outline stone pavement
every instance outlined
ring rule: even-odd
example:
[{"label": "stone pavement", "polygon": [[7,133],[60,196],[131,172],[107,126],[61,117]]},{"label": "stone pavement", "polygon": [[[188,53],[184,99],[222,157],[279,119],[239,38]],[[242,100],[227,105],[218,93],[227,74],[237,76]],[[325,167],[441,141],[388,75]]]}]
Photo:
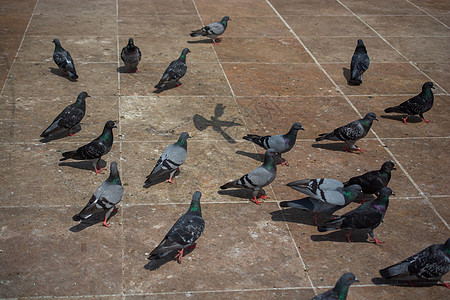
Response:
[{"label": "stone pavement", "polygon": [[[450,1],[409,0],[231,0],[223,1],[201,0],[0,0],[0,58],[1,187],[0,192],[0,297],[47,297],[179,299],[189,296],[196,299],[257,299],[266,298],[309,299],[333,286],[341,274],[351,270],[361,281],[351,286],[348,299],[445,299],[450,292],[443,286],[412,288],[408,286],[377,285],[378,270],[436,243],[443,243],[449,236],[450,214],[448,204],[450,65]],[[354,234],[355,243],[348,243],[342,232],[318,233],[310,214],[291,209],[280,210],[279,201],[297,199],[303,196],[284,185],[297,179],[327,177],[341,180],[379,168],[386,159],[396,163],[390,186],[395,192],[383,223],[374,232],[384,243],[382,247],[367,242],[366,236]],[[107,175],[95,175],[84,162],[58,163],[62,152],[75,149],[99,135],[106,120],[118,120],[113,149],[103,160],[118,161],[125,193],[109,229],[98,223],[85,227],[72,222],[72,216],[80,210]],[[304,124],[294,149],[284,155],[291,167],[279,166],[276,180],[265,190],[270,197],[260,207],[248,201],[249,193],[242,191],[219,191],[219,186],[244,174],[261,164],[262,150],[241,138],[248,133],[264,134],[285,133],[296,120]],[[148,270],[146,257],[186,209],[195,190],[202,191],[202,212],[207,226],[195,250],[186,256],[181,265],[172,260],[155,270]],[[142,185],[164,148],[186,130],[193,136],[188,142],[188,156],[174,184],[161,183],[146,189]],[[75,100],[81,90],[90,93],[81,132],[73,136],[41,144],[39,135],[60,111]],[[367,152],[354,154],[341,151],[342,143],[313,141],[317,135],[354,120],[372,110],[380,118],[366,138],[358,143]],[[382,110],[418,94],[424,81],[435,82],[435,107],[425,115],[432,123],[413,121],[405,126],[399,117],[386,116]],[[188,71],[180,87],[154,95],[153,89],[169,62],[177,57],[185,46],[192,50],[187,59]],[[372,61],[361,86],[347,86],[345,77],[358,38],[362,38]],[[53,38],[58,38],[74,59],[80,79],[74,83],[59,75],[52,60]],[[232,18],[219,46],[189,35],[191,30],[221,19],[225,14]],[[120,50],[131,36],[144,54],[137,74],[120,73]],[[342,211],[356,208],[354,203]]]}]

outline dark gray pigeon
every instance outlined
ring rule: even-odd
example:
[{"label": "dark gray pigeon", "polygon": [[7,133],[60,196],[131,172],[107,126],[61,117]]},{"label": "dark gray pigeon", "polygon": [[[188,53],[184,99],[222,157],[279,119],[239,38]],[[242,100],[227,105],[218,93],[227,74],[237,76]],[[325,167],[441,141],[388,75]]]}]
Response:
[{"label": "dark gray pigeon", "polygon": [[324,178],[319,179],[310,179],[295,181],[286,185],[288,186],[309,196],[310,197],[291,201],[284,201],[280,202],[280,207],[289,207],[296,208],[307,211],[310,211],[315,214],[314,218],[317,226],[318,220],[318,214],[323,213],[331,215],[336,211],[346,206],[350,203],[357,200],[362,193],[361,187],[355,184],[345,188],[342,183],[336,180]]},{"label": "dark gray pigeon", "polygon": [[321,232],[329,231],[339,229],[348,229],[351,231],[346,236],[351,243],[350,236],[354,229],[365,230],[377,245],[381,245],[382,241],[380,241],[374,237],[373,229],[380,225],[386,212],[389,202],[389,196],[393,194],[391,188],[386,187],[381,190],[378,198],[372,201],[364,203],[357,208],[351,211],[346,213],[336,220],[332,220],[318,226],[318,231]]},{"label": "dark gray pigeon", "polygon": [[155,167],[147,177],[146,184],[149,184],[170,174],[170,178],[167,180],[169,183],[173,183],[172,178],[176,171],[180,171],[180,167],[184,162],[186,158],[187,154],[187,139],[191,137],[189,135],[187,132],[183,132],[176,143],[170,145],[165,149],[160,157],[157,162]]},{"label": "dark gray pigeon", "polygon": [[227,22],[231,20],[229,16],[224,16],[220,22],[215,22],[208,25],[200,29],[193,31],[190,34],[191,37],[204,36],[211,38],[214,44],[218,44],[216,41],[216,39],[220,41],[217,37],[225,32],[225,31],[227,27]]},{"label": "dark gray pigeon", "polygon": [[348,181],[344,183],[344,186],[347,187],[351,185],[356,184],[361,185],[363,193],[368,194],[378,194],[382,188],[387,187],[388,184],[391,178],[391,170],[396,170],[393,161],[387,161],[382,165],[381,170],[371,171],[359,176],[353,177]]},{"label": "dark gray pigeon", "polygon": [[364,72],[368,69],[370,64],[370,60],[365,46],[362,40],[360,38],[357,42],[357,45],[351,61],[351,71],[350,78],[348,82],[349,85],[358,85],[362,84],[362,76]]},{"label": "dark gray pigeon", "polygon": [[357,120],[343,126],[336,128],[333,132],[320,134],[316,141],[326,140],[339,141],[345,141],[345,151],[350,152],[354,150],[364,151],[355,145],[356,141],[366,136],[370,129],[374,120],[378,120],[375,113],[370,112],[362,119]]},{"label": "dark gray pigeon", "polygon": [[180,56],[177,60],[172,61],[165,71],[162,77],[159,82],[155,87],[156,89],[161,90],[170,87],[172,87],[174,83],[178,88],[182,83],[178,81],[186,74],[187,69],[186,60],[186,55],[191,51],[187,48],[184,48]]},{"label": "dark gray pigeon", "polygon": [[262,188],[270,184],[276,177],[277,170],[275,161],[273,156],[277,154],[273,149],[268,149],[265,153],[264,163],[249,173],[236,180],[223,185],[220,187],[221,189],[236,188],[242,188],[251,189],[253,192],[253,197],[252,201],[257,204],[263,203],[257,200],[257,198],[267,199],[268,197],[261,194]]},{"label": "dark gray pigeon", "polygon": [[416,280],[416,279],[428,281],[439,281],[448,288],[450,288],[449,284],[442,281],[442,277],[450,270],[450,238],[443,244],[434,244],[396,264],[381,270],[379,272],[382,277],[386,279],[405,280]]},{"label": "dark gray pigeon", "polygon": [[67,106],[53,121],[51,125],[39,136],[45,137],[62,132],[67,132],[68,135],[72,136],[71,130],[79,124],[83,118],[85,114],[86,105],[85,101],[86,97],[91,97],[85,92],[81,92],[78,96],[76,102]]},{"label": "dark gray pigeon", "polygon": [[69,52],[64,49],[61,45],[59,40],[55,38],[53,42],[55,45],[55,47],[53,55],[53,59],[59,68],[64,74],[69,76],[72,80],[74,80],[78,79],[78,76],[75,69],[74,63]]},{"label": "dark gray pigeon", "polygon": [[112,129],[117,127],[113,121],[108,121],[105,125],[102,134],[94,140],[89,143],[85,145],[80,147],[76,150],[62,153],[63,158],[59,160],[62,161],[69,159],[80,160],[92,160],[96,174],[98,173],[103,174],[100,170],[102,169],[98,164],[102,156],[106,154],[111,150],[113,143],[113,134]]},{"label": "dark gray pigeon", "polygon": [[148,259],[151,260],[161,259],[169,254],[173,251],[178,250],[178,254],[174,257],[177,258],[180,264],[183,256],[184,249],[190,249],[195,248],[197,239],[201,236],[205,226],[205,222],[202,216],[201,212],[200,199],[202,195],[198,190],[193,195],[191,203],[188,211],[180,217],[166,235],[162,241],[151,253]]},{"label": "dark gray pigeon", "polygon": [[136,46],[134,44],[133,38],[129,38],[128,44],[122,49],[121,54],[121,58],[124,63],[126,67],[128,72],[137,72],[137,67],[141,59],[141,53],[140,49]]},{"label": "dark gray pigeon", "polygon": [[88,218],[93,214],[100,213],[106,211],[105,220],[101,223],[105,226],[110,227],[110,226],[107,222],[112,212],[118,211],[115,205],[117,205],[121,200],[124,192],[120,178],[119,173],[116,162],[111,162],[110,167],[110,175],[107,180],[102,183],[96,190],[89,201],[89,202],[79,213],[72,217],[74,221],[84,220]]},{"label": "dark gray pigeon", "polygon": [[353,273],[344,273],[339,279],[336,284],[334,288],[316,296],[310,300],[345,300],[347,299],[347,295],[350,285],[354,283],[355,282],[360,282],[358,281]]},{"label": "dark gray pigeon", "polygon": [[242,138],[249,141],[250,141],[256,144],[265,149],[272,149],[279,153],[283,165],[287,165],[287,162],[281,158],[281,154],[290,151],[294,146],[296,141],[298,130],[304,130],[300,122],[296,122],[298,123],[294,123],[288,133],[281,135],[263,136],[248,134]]},{"label": "dark gray pigeon", "polygon": [[419,115],[421,119],[427,123],[431,122],[424,118],[423,114],[431,109],[433,105],[434,101],[434,96],[432,90],[434,87],[432,82],[425,82],[422,87],[422,92],[416,96],[404,102],[397,106],[391,107],[384,110],[387,113],[393,113],[391,112],[406,114],[408,115],[406,117],[402,118],[404,123],[406,124],[409,117],[415,115]]}]

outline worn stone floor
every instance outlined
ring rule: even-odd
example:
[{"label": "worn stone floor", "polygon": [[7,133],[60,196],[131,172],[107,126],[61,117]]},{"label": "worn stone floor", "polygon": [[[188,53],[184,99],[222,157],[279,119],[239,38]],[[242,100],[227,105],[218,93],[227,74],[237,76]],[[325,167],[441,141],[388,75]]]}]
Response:
[{"label": "worn stone floor", "polygon": [[[449,236],[450,213],[448,207],[450,100],[450,2],[445,0],[226,0],[0,0],[0,125],[1,148],[0,229],[0,298],[28,297],[163,299],[193,298],[198,299],[309,299],[333,286],[340,275],[350,270],[361,280],[350,288],[348,299],[449,299],[449,290],[441,286],[415,287],[380,284],[378,270],[401,260],[434,243],[443,243]],[[383,223],[374,232],[385,244],[381,247],[368,243],[362,234],[351,245],[340,232],[318,233],[310,215],[291,209],[280,210],[279,201],[297,199],[303,196],[284,185],[293,180],[325,177],[341,180],[379,168],[386,159],[397,164],[390,185],[395,192]],[[108,119],[118,121],[114,145],[104,162],[118,161],[125,192],[118,213],[112,217],[109,229],[98,223],[86,228],[71,220],[107,175],[96,175],[80,162],[58,163],[63,151],[73,150],[96,137]],[[285,133],[296,120],[304,125],[293,150],[284,155],[291,167],[279,166],[276,181],[264,190],[271,197],[260,206],[248,202],[248,193],[239,191],[219,192],[219,186],[259,166],[263,151],[241,138],[247,133],[266,134]],[[154,270],[148,269],[146,257],[187,207],[194,191],[202,191],[202,212],[207,226],[195,249],[179,264],[172,260]],[[193,136],[188,142],[188,157],[173,185],[162,183],[146,189],[142,185],[164,148],[186,130]],[[368,151],[358,154],[342,152],[340,143],[315,143],[317,135],[354,120],[372,110],[380,117],[367,137],[358,144]],[[88,91],[87,112],[78,135],[42,144],[39,136],[52,119],[82,91]],[[405,126],[399,117],[386,116],[382,110],[418,94],[424,81],[435,82],[435,107],[425,115],[433,123],[413,122]],[[187,59],[188,70],[181,87],[154,94],[153,87],[170,61],[177,58],[185,46],[192,50]],[[347,86],[345,76],[358,38],[366,44],[372,62],[361,86]],[[76,83],[57,75],[52,58],[54,38],[58,38],[74,59],[80,78]],[[189,37],[189,32],[226,15],[232,18],[220,44]],[[137,74],[120,73],[119,52],[131,36],[144,54]],[[344,212],[358,206],[352,203]]]}]

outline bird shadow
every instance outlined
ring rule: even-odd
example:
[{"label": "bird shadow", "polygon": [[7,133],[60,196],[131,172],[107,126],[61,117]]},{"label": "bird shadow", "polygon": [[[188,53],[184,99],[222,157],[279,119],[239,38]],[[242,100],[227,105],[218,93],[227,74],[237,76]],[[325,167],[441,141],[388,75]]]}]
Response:
[{"label": "bird shadow", "polygon": [[[153,181],[149,181],[148,178],[144,183],[143,188],[149,188],[153,186],[161,183],[164,182],[170,178],[170,174],[165,174],[167,175],[151,180]],[[173,180],[174,179],[180,174],[180,171],[176,171],[173,176]]]},{"label": "bird shadow", "polygon": [[[106,210],[102,212],[95,214],[88,218],[84,220],[82,220],[79,224],[72,226],[69,230],[72,232],[79,232],[87,228],[102,222],[104,221],[107,212]],[[109,220],[117,214],[117,211],[113,211],[109,217],[107,221]]]},{"label": "bird shadow", "polygon": [[[399,121],[403,123],[402,115],[381,115],[380,117],[385,119],[389,119]],[[408,117],[407,122],[410,123],[421,123],[422,121],[422,119],[420,117],[416,116],[410,116],[412,117]]]},{"label": "bird shadow", "polygon": [[[214,112],[214,116],[211,116],[209,120],[202,116],[197,114],[194,115],[193,120],[195,128],[200,131],[206,130],[210,126],[214,131],[219,132],[226,141],[230,143],[237,143],[231,136],[227,134],[225,130],[231,127],[236,126],[243,126],[242,124],[235,122],[235,118],[231,121],[218,120],[223,116],[226,106],[220,103],[218,103],[215,108]],[[222,128],[225,127],[225,129]]]},{"label": "bird shadow", "polygon": [[253,198],[253,195],[251,191],[247,189],[241,189],[237,188],[239,189],[220,190],[218,192],[219,195],[226,195],[238,198],[246,199],[250,199]]},{"label": "bird shadow", "polygon": [[[59,166],[68,166],[74,168],[93,171],[94,170],[94,166],[92,162],[90,161],[77,161],[75,162],[63,162],[59,163]],[[107,164],[104,160],[100,159],[98,163],[98,164],[101,168],[105,168],[107,165]]]},{"label": "bird shadow", "polygon": [[[41,139],[40,140],[41,143],[46,143],[55,140],[61,139],[67,137],[68,137],[68,130],[61,130],[63,131],[55,132],[55,133]],[[82,129],[81,125],[79,124],[77,124],[77,125],[69,131],[73,134],[75,134],[81,131]]]},{"label": "bird shadow", "polygon": [[372,278],[372,282],[376,285],[385,285],[398,286],[411,288],[420,287],[424,287],[439,286],[439,282],[434,280],[428,280],[414,279],[410,280],[406,279],[402,280],[396,279],[387,279],[378,277],[376,278]]},{"label": "bird shadow", "polygon": [[298,223],[312,226],[316,226],[312,213],[307,211],[304,211],[300,209],[293,208],[289,208],[287,209],[283,209],[274,211],[270,213],[273,221],[284,221],[294,223]]},{"label": "bird shadow", "polygon": [[171,82],[164,85],[164,88],[156,88],[153,92],[153,93],[158,94],[162,93],[164,91],[170,90],[175,88],[180,86],[181,84],[181,82],[178,82],[179,85],[177,87],[177,83],[175,82]]},{"label": "bird shadow", "polygon": [[117,68],[117,72],[122,74],[127,73],[137,73],[135,72],[129,72],[129,69],[125,66],[121,66]]},{"label": "bird shadow", "polygon": [[315,148],[319,148],[332,151],[337,151],[341,152],[344,151],[345,144],[341,143],[333,143],[321,144],[315,143],[317,144],[312,144],[311,147]]},{"label": "bird shadow", "polygon": [[235,152],[237,153],[236,154],[242,155],[250,158],[260,162],[264,161],[264,154],[254,153],[252,153],[244,151],[239,150]]},{"label": "bird shadow", "polygon": [[[178,250],[174,250],[164,257],[159,259],[155,259],[149,260],[151,261],[144,266],[145,270],[153,271],[158,269],[163,265],[169,262],[176,260],[175,256],[178,254]],[[194,250],[194,248],[189,249],[191,248],[188,247],[183,250],[183,258]]]},{"label": "bird shadow", "polygon": [[[311,235],[311,240],[317,242],[329,241],[336,242],[348,243],[348,240],[346,235],[345,234],[349,232],[346,230],[336,230],[338,231],[331,232],[324,235]],[[368,236],[367,232],[359,232],[355,230],[351,233],[351,237],[352,243],[369,243],[367,240],[367,236]]]},{"label": "bird shadow", "polygon": [[[187,41],[188,44],[211,44],[213,43],[212,39],[203,39],[203,40]],[[220,43],[220,40],[215,41],[219,43]]]},{"label": "bird shadow", "polygon": [[68,80],[73,82],[77,82],[77,79],[73,79],[69,76],[65,74],[58,68],[49,67],[51,73],[58,76],[68,79]]},{"label": "bird shadow", "polygon": [[343,72],[343,75],[347,82],[350,80],[351,76],[351,70],[345,67],[342,68]]}]

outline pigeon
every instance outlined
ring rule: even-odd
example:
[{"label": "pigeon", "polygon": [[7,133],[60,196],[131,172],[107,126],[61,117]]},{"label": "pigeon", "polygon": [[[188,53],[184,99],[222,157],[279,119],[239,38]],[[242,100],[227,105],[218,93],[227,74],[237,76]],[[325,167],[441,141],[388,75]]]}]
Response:
[{"label": "pigeon", "polygon": [[69,76],[72,80],[74,80],[78,79],[78,76],[75,69],[74,63],[69,52],[64,49],[61,45],[59,39],[54,38],[53,42],[55,45],[55,49],[53,55],[53,59],[59,68],[64,74]]},{"label": "pigeon", "polygon": [[84,220],[88,218],[94,214],[106,211],[105,220],[101,223],[105,226],[110,227],[110,226],[107,222],[112,212],[116,212],[118,210],[115,207],[121,200],[124,192],[121,181],[119,176],[119,172],[117,167],[117,163],[115,161],[110,163],[110,175],[107,180],[102,183],[96,190],[89,201],[89,202],[81,211],[81,212],[73,216],[73,220],[76,221]]},{"label": "pigeon", "polygon": [[177,60],[172,61],[165,71],[162,77],[159,82],[155,87],[156,89],[161,90],[166,88],[174,84],[178,87],[182,85],[182,83],[178,81],[186,74],[187,69],[186,60],[186,55],[191,52],[188,48],[184,48],[180,56]]},{"label": "pigeon", "polygon": [[106,154],[111,150],[113,143],[113,136],[112,129],[117,127],[113,121],[108,121],[105,125],[102,134],[94,140],[89,143],[85,145],[80,147],[76,150],[62,153],[63,158],[59,160],[62,161],[69,159],[82,160],[93,160],[94,169],[96,173],[105,174],[100,171],[102,168],[98,164],[102,156]]},{"label": "pigeon", "polygon": [[343,300],[347,299],[347,295],[350,285],[355,282],[360,282],[358,281],[353,273],[344,273],[339,279],[336,284],[334,288],[316,296],[310,300]]},{"label": "pigeon", "polygon": [[157,162],[155,167],[147,177],[146,184],[150,184],[154,181],[171,174],[167,182],[174,183],[172,178],[176,171],[180,171],[180,167],[184,162],[186,158],[187,154],[187,139],[191,137],[189,135],[187,132],[183,132],[176,143],[170,145],[165,149],[160,157]]},{"label": "pigeon", "polygon": [[220,22],[215,22],[208,25],[200,29],[193,31],[190,34],[191,37],[204,36],[211,38],[214,44],[219,44],[215,41],[217,40],[221,41],[218,37],[218,36],[223,34],[225,31],[227,27],[227,22],[231,20],[229,16],[224,16]]},{"label": "pigeon", "polygon": [[202,216],[201,212],[200,199],[202,195],[198,190],[193,195],[191,203],[188,211],[178,219],[166,235],[160,244],[150,253],[149,260],[155,260],[163,258],[175,250],[178,250],[178,254],[175,256],[180,264],[183,256],[184,249],[189,250],[195,248],[197,239],[201,236],[205,226],[205,222]]},{"label": "pigeon", "polygon": [[361,185],[363,193],[368,194],[378,194],[382,188],[387,187],[388,184],[391,178],[391,170],[396,170],[393,161],[387,161],[382,165],[381,170],[371,171],[359,176],[353,177],[343,184],[346,187],[355,184]]},{"label": "pigeon", "polygon": [[299,122],[298,122],[293,124],[289,132],[283,135],[266,136],[262,136],[250,134],[247,134],[247,136],[244,136],[243,139],[250,141],[254,143],[267,150],[271,148],[280,154],[280,158],[283,165],[287,165],[287,162],[281,158],[281,154],[287,152],[291,150],[295,144],[298,130],[305,130]]},{"label": "pigeon", "polygon": [[381,270],[379,272],[382,277],[386,279],[394,279],[413,280],[415,279],[439,281],[448,288],[450,288],[450,284],[443,282],[441,278],[444,275],[450,270],[450,238],[443,244],[434,244],[396,264]]},{"label": "pigeon", "polygon": [[370,129],[374,120],[378,120],[375,113],[370,112],[363,118],[352,122],[346,125],[336,128],[333,132],[320,134],[316,141],[326,140],[340,141],[345,141],[345,151],[350,152],[354,150],[364,151],[355,145],[356,141],[366,136]]},{"label": "pigeon", "polygon": [[431,109],[433,105],[434,99],[433,93],[431,89],[435,89],[432,82],[425,82],[422,87],[422,91],[421,93],[406,101],[397,106],[391,107],[384,110],[384,112],[389,113],[393,112],[398,113],[407,114],[407,116],[402,118],[404,123],[406,124],[409,117],[413,115],[419,115],[421,119],[427,123],[431,122],[425,119],[423,114]]},{"label": "pigeon", "polygon": [[137,67],[141,59],[141,53],[140,49],[136,46],[134,44],[133,38],[129,38],[128,44],[122,49],[121,54],[121,58],[127,68],[128,72],[137,72]]},{"label": "pigeon", "polygon": [[381,245],[382,241],[380,241],[374,237],[373,229],[380,225],[386,212],[389,202],[389,196],[394,194],[390,188],[386,187],[381,190],[378,198],[372,201],[364,203],[352,211],[346,213],[339,218],[326,222],[323,224],[318,226],[318,231],[321,232],[329,231],[339,229],[348,229],[351,231],[346,235],[349,242],[351,242],[350,237],[353,229],[365,230],[377,245]]},{"label": "pigeon", "polygon": [[332,214],[336,211],[346,206],[350,203],[357,200],[362,193],[361,187],[357,184],[344,188],[343,183],[332,179],[323,178],[319,179],[310,179],[295,181],[286,185],[296,190],[308,195],[310,197],[291,201],[284,201],[280,202],[280,207],[289,207],[296,208],[307,211],[310,211],[315,214],[314,220],[317,226],[318,220],[318,214],[321,213]]},{"label": "pigeon", "polygon": [[236,188],[245,188],[253,190],[253,198],[254,199],[250,200],[259,205],[261,202],[256,199],[259,198],[266,199],[270,197],[260,194],[263,187],[268,185],[275,179],[277,171],[276,164],[273,155],[278,154],[272,149],[268,149],[265,153],[264,163],[249,173],[234,181],[225,184],[220,187],[221,189]]},{"label": "pigeon", "polygon": [[71,130],[79,124],[83,118],[85,114],[86,105],[85,101],[86,97],[91,97],[85,92],[81,92],[78,96],[76,102],[67,106],[53,121],[51,125],[39,136],[43,137],[47,137],[62,131],[67,131],[68,135],[72,136]]},{"label": "pigeon", "polygon": [[365,46],[362,40],[360,39],[357,41],[357,45],[351,61],[351,71],[350,78],[348,81],[348,85],[358,85],[362,84],[362,76],[365,71],[369,68],[370,60]]}]

